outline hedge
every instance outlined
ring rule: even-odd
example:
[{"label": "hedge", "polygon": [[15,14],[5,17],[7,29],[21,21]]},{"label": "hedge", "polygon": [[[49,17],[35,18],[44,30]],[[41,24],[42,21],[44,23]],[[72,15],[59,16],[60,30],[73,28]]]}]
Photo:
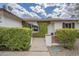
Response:
[{"label": "hedge", "polygon": [[77,36],[77,30],[75,29],[61,29],[56,31],[56,35],[60,42],[63,47],[66,48],[70,49],[74,48],[74,46]]},{"label": "hedge", "polygon": [[3,49],[13,50],[11,51],[16,50],[28,50],[30,47],[31,35],[31,31],[32,33],[31,29],[27,28],[4,28],[0,27],[0,49],[1,49],[5,50]]},{"label": "hedge", "polygon": [[38,22],[39,28],[39,32],[38,33],[34,33],[33,36],[34,37],[44,37],[45,35],[46,33],[47,35],[47,27],[48,23],[46,22]]},{"label": "hedge", "polygon": [[79,29],[75,29],[77,30],[77,38],[79,38]]}]

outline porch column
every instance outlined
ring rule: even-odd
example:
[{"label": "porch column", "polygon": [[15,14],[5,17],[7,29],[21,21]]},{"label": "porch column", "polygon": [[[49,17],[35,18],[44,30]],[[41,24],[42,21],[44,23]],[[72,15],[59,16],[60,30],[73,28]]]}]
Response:
[{"label": "porch column", "polygon": [[46,46],[51,46],[52,44],[52,35],[50,34],[46,34],[45,37]]},{"label": "porch column", "polygon": [[32,44],[33,37],[31,37],[30,47]]}]

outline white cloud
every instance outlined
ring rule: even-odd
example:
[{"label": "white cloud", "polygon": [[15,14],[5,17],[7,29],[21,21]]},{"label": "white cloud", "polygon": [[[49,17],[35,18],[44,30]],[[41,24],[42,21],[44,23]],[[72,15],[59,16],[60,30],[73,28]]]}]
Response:
[{"label": "white cloud", "polygon": [[39,5],[44,7],[44,8],[57,6],[65,6],[65,3],[36,3]]},{"label": "white cloud", "polygon": [[36,13],[40,13],[42,15],[46,16],[46,12],[45,11],[41,6],[37,5],[37,6],[34,7],[34,6],[29,7],[33,10],[31,11],[34,11]]},{"label": "white cloud", "polygon": [[[70,18],[73,14],[74,16],[74,7],[76,6],[71,4],[70,6],[67,6],[67,4],[62,4],[64,5],[55,4],[61,7],[59,7],[55,8],[52,13],[47,16],[49,16],[53,18],[57,17],[64,18]],[[73,6],[73,7],[72,8],[72,6]]]},{"label": "white cloud", "polygon": [[[27,18],[28,16],[31,17],[31,14],[25,9],[19,5],[15,3],[9,3],[5,6],[6,8],[5,9],[15,15],[21,18],[24,18],[22,17]],[[27,15],[25,17],[22,15]],[[12,10],[9,9],[12,8]]]},{"label": "white cloud", "polygon": [[[30,12],[21,6],[17,4],[14,4],[10,3],[12,4],[7,4],[7,6],[11,6],[13,8],[12,12],[11,10],[8,10],[8,7],[5,9],[16,15],[23,18],[24,17],[25,18],[30,17],[41,18],[43,18],[38,15],[38,14],[42,15],[42,16],[54,18],[57,17],[63,17],[61,18],[65,17],[63,18],[68,17],[72,17],[70,16],[74,14],[77,16],[77,15],[79,11],[79,10],[75,12],[74,11],[75,4],[70,4],[70,6],[67,6],[67,4],[63,4],[49,3],[38,3],[38,5],[29,7],[31,8],[33,12]],[[53,11],[53,12],[49,14],[48,15],[44,9],[50,6],[51,6],[53,7],[54,6],[58,6],[60,7],[56,7]],[[77,14],[75,14],[75,13],[76,13]]]},{"label": "white cloud", "polygon": [[[21,6],[17,4],[14,4],[10,3],[12,4],[7,4],[6,6],[6,10],[19,17],[24,19],[27,18],[35,17],[36,18],[40,18],[36,13],[30,12],[26,10],[26,9]],[[13,8],[14,9],[10,10],[8,8],[9,5],[12,9]],[[35,7],[38,8],[40,7]]]},{"label": "white cloud", "polygon": [[44,7],[45,8],[50,7],[48,6],[52,6],[52,7],[57,5],[54,3],[39,3],[39,5]]},{"label": "white cloud", "polygon": [[[70,17],[70,13],[66,11],[68,10],[64,9],[67,7],[68,9],[68,6],[64,3],[60,4],[62,3],[58,4],[60,3],[55,4],[57,3],[39,3],[39,6],[43,6],[43,8],[46,8],[51,6],[54,7],[52,6],[57,6],[53,11],[53,12],[47,15],[46,13],[47,18],[48,17],[53,17],[51,18],[57,17]],[[38,9],[40,10],[39,7]],[[58,8],[58,6],[59,6],[59,7]],[[59,15],[60,16],[58,16],[58,15]]]},{"label": "white cloud", "polygon": [[[74,15],[76,16],[74,17],[79,16],[79,14],[78,16],[79,12],[78,14],[79,10],[75,11],[76,4],[70,3],[72,4],[60,3],[40,3],[35,7],[30,8],[35,12],[38,13],[43,13],[40,15],[45,15],[46,17],[50,17],[55,18],[55,17],[68,18],[72,17],[72,15]],[[47,15],[44,9],[45,8],[50,7],[51,5],[52,7],[55,6],[57,7],[53,10],[53,12]],[[41,9],[41,7],[42,7],[42,8]]]},{"label": "white cloud", "polygon": [[42,11],[41,7],[37,5],[37,6],[34,7],[34,6],[29,7],[35,12],[38,13],[42,12]]},{"label": "white cloud", "polygon": [[36,14],[37,13],[31,12],[30,12],[32,15],[32,17],[41,19],[41,17]]}]

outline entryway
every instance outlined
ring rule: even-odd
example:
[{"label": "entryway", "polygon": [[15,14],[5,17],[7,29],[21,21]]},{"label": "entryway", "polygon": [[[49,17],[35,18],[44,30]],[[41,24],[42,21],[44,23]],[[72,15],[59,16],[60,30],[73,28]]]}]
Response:
[{"label": "entryway", "polygon": [[32,42],[30,50],[31,54],[32,55],[41,56],[39,55],[44,56],[49,56],[50,55],[48,51],[48,49],[45,42],[45,38],[32,38]]},{"label": "entryway", "polygon": [[30,51],[48,51],[47,46],[46,48],[45,38],[32,38],[32,42],[31,46]]}]

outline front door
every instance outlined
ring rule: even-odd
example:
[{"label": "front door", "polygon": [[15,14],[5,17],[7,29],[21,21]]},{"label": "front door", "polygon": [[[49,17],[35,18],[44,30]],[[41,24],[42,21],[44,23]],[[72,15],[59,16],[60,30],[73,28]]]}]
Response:
[{"label": "front door", "polygon": [[54,33],[54,23],[50,23],[48,26],[48,34],[50,34]]}]

